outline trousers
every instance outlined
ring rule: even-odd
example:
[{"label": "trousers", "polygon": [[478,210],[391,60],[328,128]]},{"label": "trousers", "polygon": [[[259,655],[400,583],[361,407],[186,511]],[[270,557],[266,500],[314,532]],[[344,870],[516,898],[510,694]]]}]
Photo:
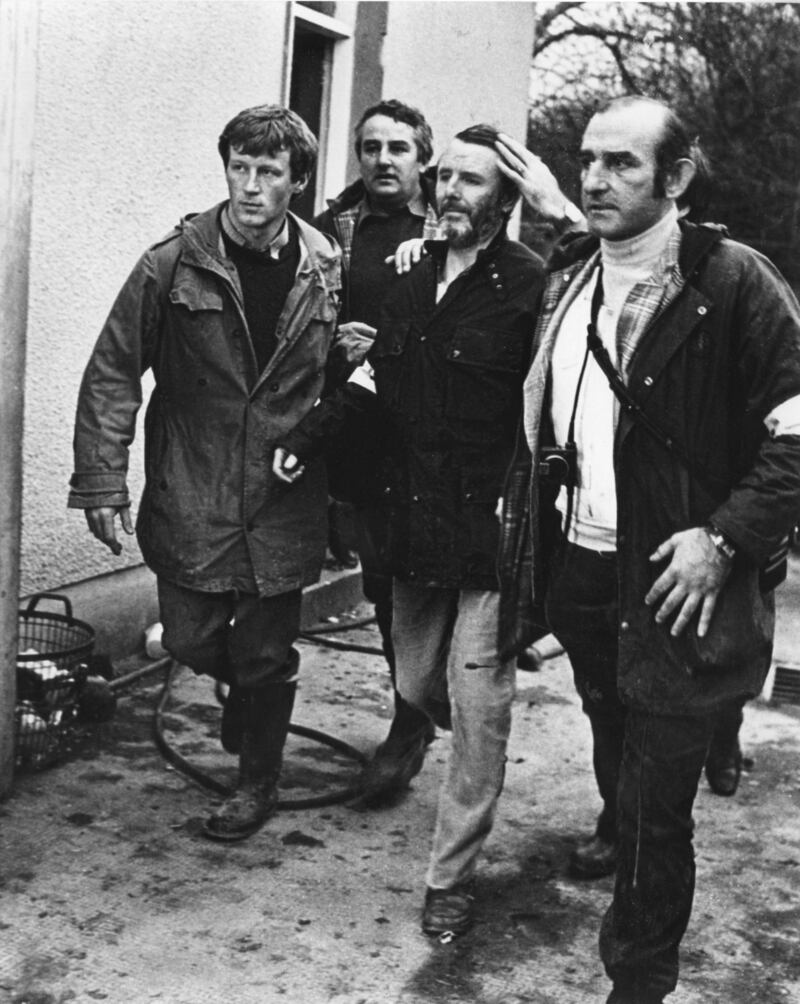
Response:
[{"label": "trousers", "polygon": [[206,593],[180,586],[158,577],[158,593],[164,648],[179,662],[188,666],[197,673],[208,675],[219,681],[246,689],[256,689],[270,683],[290,682],[297,672],[297,656],[292,647],[299,634],[302,593],[299,589],[274,596],[262,597],[233,590],[220,593]]},{"label": "trousers", "polygon": [[432,888],[450,888],[473,877],[480,851],[491,829],[503,784],[515,680],[515,660],[501,661],[497,645],[499,596],[497,592],[416,586],[395,580],[393,634],[398,688],[405,701],[431,715],[446,684],[452,715],[452,744],[445,775],[440,788],[434,837],[425,883]]},{"label": "trousers", "polygon": [[617,869],[613,899],[601,925],[600,954],[608,975],[626,1000],[660,999],[676,987],[679,970],[679,946],[691,915],[695,878],[692,809],[714,726],[714,715],[681,716],[665,715],[623,705],[616,687],[618,613],[616,556],[592,551],[563,543],[553,563],[547,598],[547,613],[551,628],[564,647],[572,664],[576,688],[592,727],[594,769],[603,804],[597,827],[599,835],[617,842]]},{"label": "trousers", "polygon": [[617,634],[618,630],[617,565],[615,552],[598,552],[563,543],[553,559],[547,593],[546,614],[550,628],[567,653],[572,668],[575,687],[591,727],[593,740],[593,766],[602,807],[596,826],[597,835],[609,843],[617,838],[617,791],[623,747],[626,711],[617,693]]}]

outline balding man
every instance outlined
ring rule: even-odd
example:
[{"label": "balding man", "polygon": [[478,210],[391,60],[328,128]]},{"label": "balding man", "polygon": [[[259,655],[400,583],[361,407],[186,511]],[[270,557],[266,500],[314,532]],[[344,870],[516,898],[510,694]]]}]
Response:
[{"label": "balding man", "polygon": [[[675,113],[660,103],[639,97],[614,100],[589,121],[581,148],[583,206],[590,234],[569,242],[553,262],[537,326],[537,352],[525,383],[524,436],[533,461],[530,481],[518,499],[506,497],[505,583],[545,591],[548,622],[570,656],[577,688],[593,730],[595,773],[604,805],[594,837],[575,852],[575,870],[616,870],[615,896],[602,924],[599,947],[613,985],[608,1004],[654,1004],[677,986],[679,946],[690,917],[694,886],[692,807],[718,708],[760,692],[770,661],[774,610],[772,590],[781,577],[781,563],[772,559],[800,512],[800,307],[771,262],[715,229],[679,221],[677,205],[695,173],[695,146]],[[505,171],[523,190],[541,186],[539,162],[516,143],[503,144]],[[520,576],[514,556],[527,551],[518,531],[531,530],[532,575]]]}]

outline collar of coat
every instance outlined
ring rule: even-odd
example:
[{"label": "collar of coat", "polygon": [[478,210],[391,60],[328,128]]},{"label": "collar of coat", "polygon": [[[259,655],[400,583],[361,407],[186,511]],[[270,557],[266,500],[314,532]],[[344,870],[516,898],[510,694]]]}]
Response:
[{"label": "collar of coat", "polygon": [[[500,229],[487,246],[479,250],[474,263],[462,275],[480,268],[484,269],[489,279],[496,297],[500,300],[506,299],[506,277],[498,261],[498,254],[505,246],[513,244],[508,237],[505,222]],[[441,239],[432,239],[424,241],[424,247],[426,251],[436,263],[439,268],[443,267],[448,249],[448,241]]]},{"label": "collar of coat", "polygon": [[[723,226],[716,224],[695,224],[679,219],[679,226],[681,230],[681,244],[678,263],[681,274],[684,279],[689,279],[696,268],[713,246],[728,236],[727,229]],[[579,263],[587,261],[599,249],[600,243],[596,236],[584,233],[567,234],[556,246],[551,254],[548,265],[550,273],[570,268]]]},{"label": "collar of coat", "polygon": [[[183,218],[174,232],[181,240],[181,257],[186,263],[215,270],[225,267],[222,260],[220,214],[226,203],[223,202],[202,213],[188,215]],[[329,238],[290,212],[288,215],[297,227],[302,248],[307,252],[301,256],[300,271],[309,270],[316,272],[324,286],[332,291],[340,289],[340,255],[337,248]]]}]

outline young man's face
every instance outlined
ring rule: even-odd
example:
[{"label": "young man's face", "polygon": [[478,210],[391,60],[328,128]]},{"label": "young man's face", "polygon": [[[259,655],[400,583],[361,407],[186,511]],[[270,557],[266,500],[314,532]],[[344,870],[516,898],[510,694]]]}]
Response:
[{"label": "young man's face", "polygon": [[383,115],[375,115],[366,120],[363,126],[359,159],[361,177],[372,204],[379,208],[400,208],[410,203],[420,190],[420,173],[424,166],[419,162],[413,127]]},{"label": "young man's face", "polygon": [[612,241],[624,240],[647,230],[666,214],[673,203],[671,199],[655,195],[656,151],[663,127],[663,116],[658,109],[651,109],[644,105],[633,105],[600,113],[591,119],[583,138],[581,153],[582,202],[589,230],[600,237]]},{"label": "young man's face", "polygon": [[266,155],[250,156],[232,147],[226,169],[226,179],[230,198],[229,209],[234,222],[245,234],[255,240],[268,236],[270,231],[278,232],[288,209],[291,198],[305,187],[305,179],[293,181],[291,175],[289,150],[280,150],[273,156]]},{"label": "young man's face", "polygon": [[436,195],[443,235],[453,248],[469,248],[492,236],[501,226],[506,208],[501,203],[501,174],[497,165],[498,155],[487,147],[454,139],[440,158],[437,169]]}]

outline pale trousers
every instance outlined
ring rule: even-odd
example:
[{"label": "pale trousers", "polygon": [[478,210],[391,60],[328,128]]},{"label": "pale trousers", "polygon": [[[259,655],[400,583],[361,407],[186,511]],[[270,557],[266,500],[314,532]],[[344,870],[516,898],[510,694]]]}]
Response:
[{"label": "pale trousers", "polygon": [[452,712],[452,745],[445,776],[440,790],[433,846],[425,883],[432,888],[449,888],[472,878],[481,848],[491,829],[503,783],[515,681],[515,660],[501,662],[497,648],[499,592],[414,586],[394,580],[392,637],[395,650],[398,691],[406,701],[426,712],[446,688]]}]

